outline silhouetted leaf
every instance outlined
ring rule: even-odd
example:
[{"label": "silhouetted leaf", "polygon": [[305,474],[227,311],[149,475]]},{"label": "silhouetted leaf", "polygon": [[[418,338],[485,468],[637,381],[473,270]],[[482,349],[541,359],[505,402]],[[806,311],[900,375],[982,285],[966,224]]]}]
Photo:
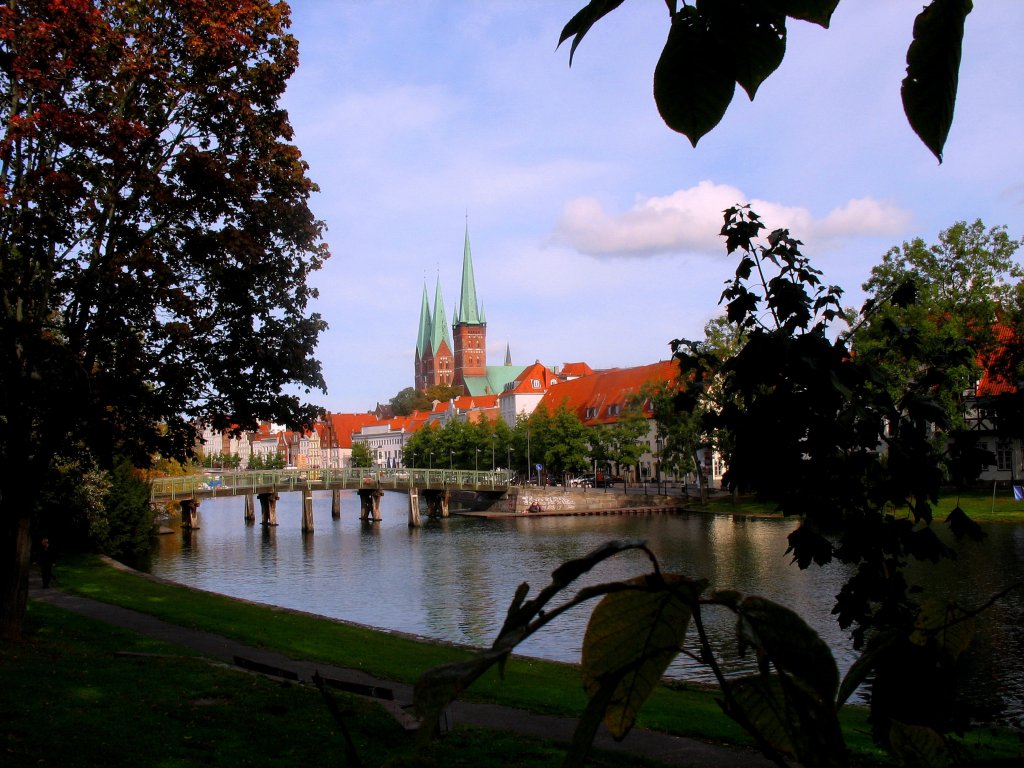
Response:
[{"label": "silhouetted leaf", "polygon": [[801,617],[790,609],[758,596],[748,596],[739,605],[738,632],[741,642],[748,644],[767,659],[781,672],[789,676],[802,689],[816,697],[819,702],[826,702],[831,706],[835,699],[839,683],[838,669],[829,647]]},{"label": "silhouetted leaf", "polygon": [[672,22],[667,41],[655,70],[654,79],[654,96],[661,117],[670,128],[686,136],[695,148],[698,141],[719,123],[731,101],[735,87],[735,80],[731,66],[694,7],[687,6],[681,9]]},{"label": "silhouetted leaf", "polygon": [[585,35],[596,22],[622,4],[623,0],[592,0],[587,5],[573,16],[563,29],[558,42],[559,47],[568,37],[574,37],[570,50],[570,66],[571,66],[574,53],[577,47]]},{"label": "silhouetted leaf", "polygon": [[614,555],[627,550],[639,548],[645,545],[644,540],[614,540],[601,545],[582,557],[564,563],[552,572],[552,585],[567,585],[602,561]]},{"label": "silhouetted leaf", "polygon": [[717,39],[717,47],[726,53],[733,77],[745,90],[752,101],[760,84],[779,67],[784,57],[786,48],[785,16],[768,5],[757,5],[741,0],[718,0],[709,4],[698,4],[698,8],[707,20],[705,25]]},{"label": "silhouetted leaf", "polygon": [[907,51],[907,75],[902,84],[901,93],[905,113],[912,128],[941,163],[943,149],[953,118],[956,97],[965,19],[974,6],[971,0],[933,0],[915,19],[913,34],[914,38]]},{"label": "silhouetted leaf", "polygon": [[889,740],[891,749],[904,765],[929,766],[948,766],[951,761],[948,745],[943,737],[933,729],[924,726],[912,725],[893,720],[890,721]]},{"label": "silhouetted leaf", "polygon": [[584,687],[590,697],[599,695],[602,689],[613,688],[604,717],[605,726],[616,739],[624,738],[634,724],[637,712],[652,692],[668,665],[680,650],[691,616],[691,607],[707,584],[678,576],[666,575],[663,581],[655,577],[643,577],[626,582],[637,585],[638,589],[608,594],[597,605],[588,624],[584,639],[581,664]]},{"label": "silhouetted leaf", "polygon": [[771,0],[771,4],[788,17],[809,21],[825,28],[829,27],[831,17],[840,0]]},{"label": "silhouetted leaf", "polygon": [[980,525],[969,517],[960,506],[956,506],[946,518],[946,522],[957,539],[970,538],[971,540],[979,542],[985,539],[987,535]]},{"label": "silhouetted leaf", "polygon": [[775,675],[759,675],[742,678],[730,685],[730,702],[737,711],[726,710],[728,714],[749,729],[753,730],[767,745],[781,753],[794,757],[806,768],[841,768],[847,764],[845,748],[832,702],[816,702],[803,691],[788,684],[786,678]]},{"label": "silhouetted leaf", "polygon": [[[786,708],[778,678],[757,675],[737,679],[730,684],[732,703],[739,708],[741,714],[766,742],[771,747],[787,755],[795,755],[795,749],[790,736],[790,728],[787,722]],[[736,713],[728,713],[735,718]]]},{"label": "silhouetted leaf", "polygon": [[914,629],[909,638],[912,643],[922,646],[930,644],[949,662],[954,662],[973,640],[975,625],[973,619],[966,616],[965,612],[954,603],[936,599],[928,601],[922,605],[915,619]]},{"label": "silhouetted leaf", "polygon": [[836,703],[837,709],[842,706],[859,686],[864,683],[875,667],[892,645],[905,636],[905,630],[890,630],[872,636],[865,649],[851,666],[841,683],[838,693]]}]

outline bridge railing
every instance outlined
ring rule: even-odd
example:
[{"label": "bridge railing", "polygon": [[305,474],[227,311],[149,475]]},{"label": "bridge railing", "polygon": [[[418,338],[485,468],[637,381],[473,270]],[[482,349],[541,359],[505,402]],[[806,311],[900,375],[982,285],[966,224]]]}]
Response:
[{"label": "bridge railing", "polygon": [[223,473],[160,478],[154,479],[151,484],[151,501],[173,501],[182,499],[304,490],[365,489],[383,489],[408,490],[412,488],[433,489],[506,490],[510,484],[510,473],[504,470],[486,471],[408,468],[317,468],[313,469],[258,470],[254,471],[227,471]]}]

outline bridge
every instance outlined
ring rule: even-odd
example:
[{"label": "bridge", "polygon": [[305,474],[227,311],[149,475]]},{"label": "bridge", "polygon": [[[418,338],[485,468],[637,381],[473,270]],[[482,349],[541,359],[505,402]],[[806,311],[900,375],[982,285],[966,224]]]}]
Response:
[{"label": "bridge", "polygon": [[507,470],[484,471],[443,469],[392,468],[386,469],[358,468],[318,468],[277,470],[229,471],[215,475],[208,474],[158,478],[151,481],[151,503],[179,503],[182,513],[182,523],[185,528],[198,528],[197,508],[203,499],[227,496],[245,496],[245,521],[255,522],[254,498],[260,501],[263,525],[276,526],[276,502],[281,492],[301,492],[303,496],[303,531],[312,532],[312,492],[317,491],[332,491],[332,518],[340,518],[340,490],[357,490],[360,500],[362,519],[380,521],[379,503],[384,489],[409,493],[409,526],[419,526],[419,493],[423,491],[430,517],[447,517],[450,494],[453,490],[505,493],[511,484],[511,473]]}]

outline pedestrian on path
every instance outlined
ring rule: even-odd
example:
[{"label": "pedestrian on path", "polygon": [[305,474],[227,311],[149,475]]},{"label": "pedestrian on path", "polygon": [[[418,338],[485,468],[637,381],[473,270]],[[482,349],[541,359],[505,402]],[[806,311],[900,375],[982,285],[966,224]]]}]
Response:
[{"label": "pedestrian on path", "polygon": [[41,538],[37,559],[40,568],[42,579],[42,584],[44,588],[48,588],[52,579],[53,568],[54,564],[54,555],[48,537]]}]

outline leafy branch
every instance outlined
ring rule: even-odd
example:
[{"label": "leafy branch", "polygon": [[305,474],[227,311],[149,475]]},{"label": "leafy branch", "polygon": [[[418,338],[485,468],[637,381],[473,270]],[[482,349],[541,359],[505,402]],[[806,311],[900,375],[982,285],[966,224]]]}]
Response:
[{"label": "leafy branch", "polygon": [[[662,572],[654,555],[642,541],[613,541],[555,570],[550,583],[531,601],[524,600],[530,587],[524,583],[517,590],[494,644],[468,661],[436,667],[420,677],[415,690],[416,711],[425,727],[436,722],[441,712],[485,671],[504,662],[515,646],[570,609],[599,597],[585,631],[581,663],[582,683],[590,701],[580,717],[565,766],[582,766],[601,722],[616,740],[627,736],[643,704],[655,690],[669,664],[681,652],[691,620],[696,630],[700,655],[687,654],[709,666],[720,686],[722,711],[751,734],[767,757],[784,768],[792,758],[807,767],[841,768],[849,763],[836,711],[871,672],[892,676],[893,663],[908,648],[929,649],[943,657],[940,673],[952,679],[952,666],[972,640],[976,613],[938,600],[925,604],[909,624],[876,637],[842,680],[828,645],[792,610],[766,599],[729,590],[714,591],[705,597],[708,581]],[[740,656],[751,650],[759,663],[757,673],[728,676],[710,643],[703,616],[707,609],[728,610],[735,615]],[[544,607],[597,564],[633,549],[646,553],[653,571],[631,579],[585,587],[548,612]],[[912,755],[923,765],[942,765],[950,750],[943,734],[927,725],[914,725],[917,734],[928,733],[929,751]],[[903,758],[911,757],[900,744],[906,723],[889,722],[890,746]],[[420,728],[421,739],[434,735],[431,727]]]},{"label": "leafy branch", "polygon": [[[739,84],[752,102],[760,85],[782,64],[787,50],[787,21],[802,20],[827,29],[840,0],[666,0],[669,19],[668,37],[654,73],[654,98],[662,119],[672,129],[686,136],[694,146],[722,120]],[[939,161],[953,118],[966,17],[973,8],[972,0],[933,0],[916,16],[906,57],[907,71],[901,86],[902,103],[909,125]],[[558,45],[570,39],[570,66],[579,43],[595,24],[621,5],[623,0],[592,0],[563,27]]]}]

